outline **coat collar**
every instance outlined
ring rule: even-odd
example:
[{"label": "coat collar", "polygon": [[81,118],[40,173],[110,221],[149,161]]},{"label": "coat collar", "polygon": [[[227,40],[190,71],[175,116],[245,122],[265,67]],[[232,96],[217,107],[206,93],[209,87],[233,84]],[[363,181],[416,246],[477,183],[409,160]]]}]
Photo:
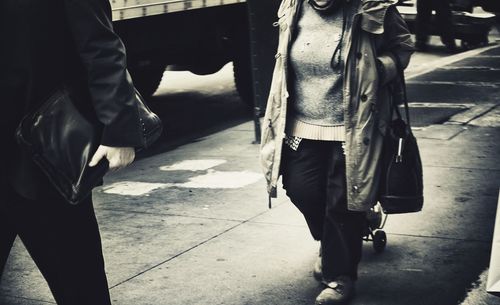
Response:
[{"label": "coat collar", "polygon": [[399,1],[395,0],[363,0],[362,2],[360,15],[364,16],[361,19],[361,26],[364,31],[375,34],[384,34],[384,22],[387,11],[390,7],[395,5]]},{"label": "coat collar", "polygon": [[[390,7],[397,4],[398,0],[345,0],[349,2],[356,1],[361,1],[361,9],[359,13],[362,17],[361,20],[361,27],[364,31],[375,34],[384,34],[384,22],[387,11]],[[294,13],[299,9],[300,3],[304,0],[282,0],[278,13],[278,17],[284,16],[286,11],[293,8]]]}]

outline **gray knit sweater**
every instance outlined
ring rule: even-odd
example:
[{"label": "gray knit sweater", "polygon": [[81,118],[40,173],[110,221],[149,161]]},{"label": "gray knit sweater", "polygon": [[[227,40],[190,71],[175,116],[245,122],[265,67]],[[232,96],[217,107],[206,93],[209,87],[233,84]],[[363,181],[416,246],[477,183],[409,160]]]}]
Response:
[{"label": "gray knit sweater", "polygon": [[343,13],[341,8],[329,15],[318,14],[305,0],[302,6],[298,22],[296,35],[290,51],[290,58],[291,76],[290,80],[291,106],[291,122],[287,128],[287,135],[319,140],[343,140],[344,134],[343,126],[344,122],[343,115],[342,88],[343,80],[342,65],[332,68],[331,64],[332,56],[340,40],[342,32]]}]

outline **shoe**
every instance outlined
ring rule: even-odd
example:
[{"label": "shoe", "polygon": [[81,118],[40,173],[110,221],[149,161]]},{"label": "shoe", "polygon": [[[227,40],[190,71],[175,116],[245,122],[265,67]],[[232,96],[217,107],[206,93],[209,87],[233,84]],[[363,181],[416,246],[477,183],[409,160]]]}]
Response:
[{"label": "shoe", "polygon": [[325,284],[326,288],[320,293],[316,299],[315,304],[318,305],[344,305],[348,304],[355,294],[355,289],[354,280],[347,276],[340,276],[336,278],[336,280]]}]

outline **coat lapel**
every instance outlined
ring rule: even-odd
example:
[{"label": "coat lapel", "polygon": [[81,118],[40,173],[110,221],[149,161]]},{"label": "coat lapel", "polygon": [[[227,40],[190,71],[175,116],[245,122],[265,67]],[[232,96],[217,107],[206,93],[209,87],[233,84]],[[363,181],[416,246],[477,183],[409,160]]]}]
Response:
[{"label": "coat lapel", "polygon": [[397,0],[387,0],[383,1],[379,0],[365,0],[362,4],[362,8],[361,15],[362,13],[361,28],[365,31],[374,34],[384,34],[384,22],[386,13],[389,8],[397,3]]}]

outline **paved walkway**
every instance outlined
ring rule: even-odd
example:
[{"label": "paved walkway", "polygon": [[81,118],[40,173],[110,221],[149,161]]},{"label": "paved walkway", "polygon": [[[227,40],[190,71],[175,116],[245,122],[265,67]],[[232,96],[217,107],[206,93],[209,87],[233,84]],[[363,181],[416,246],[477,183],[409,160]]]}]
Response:
[{"label": "paved walkway", "polygon": [[[254,135],[251,123],[246,123],[168,152],[138,161],[128,169],[106,178],[106,186],[95,191],[96,211],[101,227],[112,298],[116,305],[173,305],[182,304],[219,305],[300,305],[312,304],[321,287],[312,276],[312,267],[319,245],[311,239],[301,216],[281,191],[272,211],[267,209],[267,198],[257,159],[258,146],[250,144]],[[487,93],[497,92],[497,96],[483,96],[497,101],[491,109],[462,123],[432,125],[416,131],[424,164],[426,208],[421,213],[389,217],[385,230],[389,234],[386,252],[376,255],[370,243],[365,243],[357,296],[352,305],[459,305],[467,296],[467,291],[479,284],[472,294],[477,294],[490,305],[499,304],[496,298],[487,298],[481,285],[488,264],[500,179],[500,129],[494,124],[478,122],[498,122],[498,91],[491,89]],[[0,291],[0,305],[29,305],[54,303],[47,286],[21,244],[16,242]],[[466,85],[460,92],[465,97],[472,92]],[[473,56],[484,59],[483,66],[490,62],[487,57]],[[497,56],[497,48],[490,51],[491,56]],[[421,77],[439,76],[433,72]],[[482,101],[467,101],[478,106]],[[434,86],[437,80],[426,80]],[[417,74],[411,81],[420,81]],[[480,304],[467,301],[463,304]]]}]

